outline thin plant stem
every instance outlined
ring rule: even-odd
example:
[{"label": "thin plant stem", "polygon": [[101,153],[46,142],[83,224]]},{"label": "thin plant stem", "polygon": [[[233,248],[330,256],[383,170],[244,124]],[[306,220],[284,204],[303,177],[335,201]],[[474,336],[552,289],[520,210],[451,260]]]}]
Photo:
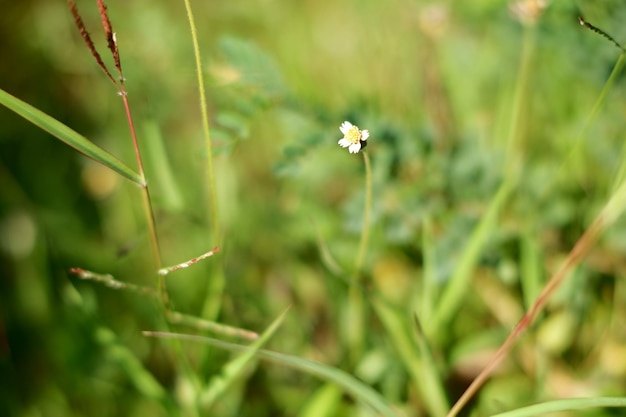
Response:
[{"label": "thin plant stem", "polygon": [[[148,185],[146,179],[140,150],[128,99],[128,94],[124,83],[124,79],[117,40],[103,0],[97,0],[98,7],[103,28],[107,41],[107,46],[113,57],[115,67],[119,75],[119,79],[115,79],[102,60],[94,45],[77,8],[74,0],[68,0],[69,7],[81,36],[97,63],[114,85],[123,101],[125,112],[131,135],[141,183],[143,205],[148,224],[155,270],[160,269],[162,263],[154,213],[150,197]],[[158,281],[163,307],[167,310],[169,306],[169,301],[163,277],[159,277]]]},{"label": "thin plant stem", "polygon": [[[605,90],[608,91],[608,86],[612,87],[617,80],[619,74],[620,74],[623,67],[626,62],[626,52],[622,52],[608,80],[603,89],[603,93],[602,98],[606,95]],[[624,145],[622,149],[621,156],[621,162],[619,170],[612,188],[614,191],[619,183],[620,185],[626,176],[626,145]]]},{"label": "thin plant stem", "polygon": [[495,226],[500,212],[511,196],[517,184],[523,161],[524,116],[528,101],[528,95],[526,91],[529,89],[531,66],[535,40],[534,25],[526,26],[519,72],[516,81],[511,118],[506,144],[507,148],[506,161],[504,168],[504,178],[481,220],[473,231],[452,275],[441,295],[430,320],[424,323],[425,333],[430,336],[443,335],[440,329],[445,328],[461,305],[471,282],[472,272],[478,260],[487,238]]},{"label": "thin plant stem", "polygon": [[151,287],[146,287],[120,281],[116,280],[111,274],[100,274],[80,268],[74,267],[68,270],[68,272],[84,280],[89,280],[100,283],[110,288],[118,290],[125,290],[153,297],[157,297],[157,292]]},{"label": "thin plant stem", "polygon": [[445,334],[439,330],[446,327],[461,306],[471,282],[473,269],[474,269],[488,237],[495,227],[500,212],[515,190],[523,164],[525,112],[528,106],[528,93],[530,81],[531,67],[535,41],[535,32],[534,25],[526,25],[523,42],[520,68],[516,81],[511,120],[505,144],[507,148],[506,161],[504,168],[504,178],[481,220],[473,231],[459,260],[452,276],[443,290],[432,316],[428,322],[423,322],[426,335],[440,337]]},{"label": "thin plant stem", "polygon": [[206,174],[209,187],[209,205],[211,224],[211,229],[213,244],[219,244],[219,220],[216,193],[216,184],[214,172],[214,166],[212,144],[210,133],[210,123],[209,123],[207,102],[202,67],[202,62],[198,40],[197,31],[193,11],[191,7],[190,0],[184,0],[190,28],[194,52],[198,82],[198,88],[200,97],[201,117],[207,155],[207,170]]},{"label": "thin plant stem", "polygon": [[532,305],[493,356],[487,365],[472,382],[448,413],[447,417],[455,417],[476,393],[511,350],[518,339],[528,328],[543,309],[549,299],[561,285],[575,267],[579,265],[582,260],[589,252],[602,234],[621,214],[626,206],[626,182],[624,182],[607,203],[570,252],[568,256],[561,266],[554,274],[537,297]]},{"label": "thin plant stem", "polygon": [[534,53],[535,45],[535,25],[526,25],[525,27],[520,68],[516,84],[513,104],[512,119],[508,136],[507,150],[506,177],[511,180],[515,181],[521,167],[523,159],[524,146],[523,142],[525,130],[521,127],[525,125],[523,118],[525,114],[527,107],[532,58]]},{"label": "thin plant stem", "polygon": [[211,250],[197,257],[193,258],[189,260],[175,265],[162,268],[158,271],[158,275],[167,275],[172,272],[182,269],[184,269],[214,255],[214,254],[220,250],[220,247],[216,247]]},{"label": "thin plant stem", "polygon": [[259,337],[258,333],[250,330],[239,328],[218,323],[201,319],[174,311],[169,311],[167,318],[170,323],[180,325],[185,325],[200,330],[206,330],[222,336],[231,337],[235,337],[240,339],[253,341],[258,339]]},{"label": "thin plant stem", "polygon": [[[559,166],[554,175],[549,175],[550,184],[554,184],[560,177],[562,173],[566,170],[567,162],[571,160],[580,148],[582,141],[586,136],[590,126],[595,120],[599,111],[604,104],[608,93],[617,81],[620,74],[626,62],[626,53],[622,53],[615,64],[609,77],[604,85],[589,114],[585,121],[581,130],[574,140],[570,150],[567,156]],[[622,164],[616,177],[612,190],[614,191],[626,175],[626,145],[622,151]],[[539,201],[545,197],[549,198],[551,195],[552,186],[547,186]]]},{"label": "thin plant stem", "polygon": [[615,65],[614,66],[610,75],[603,87],[599,96],[595,103],[590,114],[585,123],[585,127],[581,132],[581,136],[586,133],[588,129],[591,124],[595,119],[602,105],[603,105],[607,95],[610,90],[616,82],[626,61],[626,53],[623,52],[619,57]]},{"label": "thin plant stem", "polygon": [[344,324],[344,328],[350,350],[349,355],[354,365],[360,356],[362,345],[364,330],[364,303],[362,290],[360,287],[360,282],[362,278],[362,268],[369,238],[372,192],[371,166],[369,156],[367,152],[363,151],[363,156],[365,167],[365,203],[363,216],[362,231],[358,251],[355,260],[353,276],[351,282],[348,297],[348,302]]},{"label": "thin plant stem", "polygon": [[363,151],[363,156],[365,167],[365,202],[361,238],[356,258],[355,257],[354,273],[355,280],[360,280],[360,274],[364,259],[369,239],[371,210],[372,190],[371,167],[369,155],[366,151]]},{"label": "thin plant stem", "polygon": [[[577,242],[562,265],[551,278],[525,314],[493,356],[487,365],[472,382],[448,413],[446,417],[455,417],[460,411],[478,391],[505,357],[509,354],[515,343],[533,322],[543,309],[548,300],[561,285],[575,267],[579,265],[582,260],[589,252],[602,234],[613,224],[626,208],[626,181],[618,175],[619,188],[614,186],[614,190],[608,201],[592,223]],[[571,152],[573,153],[580,141],[595,118],[601,106],[604,102],[609,89],[614,83],[625,61],[626,54],[622,53],[584,125]]]},{"label": "thin plant stem", "polygon": [[[118,88],[122,97],[132,139],[139,173],[144,182],[141,188],[142,194],[142,201],[147,220],[150,235],[150,239],[155,266],[157,270],[161,269],[162,264],[159,241],[156,226],[156,221],[152,204],[148,185],[145,176],[141,154],[127,94],[122,80],[119,85]],[[166,311],[170,308],[168,295],[164,276],[158,274],[158,284],[161,300],[163,307]]]},{"label": "thin plant stem", "polygon": [[[610,75],[603,87],[589,115],[586,119],[583,126],[575,140],[571,150],[568,155],[566,161],[568,161],[578,153],[585,137],[586,137],[590,127],[595,120],[600,110],[605,103],[608,93],[617,81],[623,67],[626,62],[626,54],[622,53],[614,66]],[[626,169],[623,164],[613,186],[613,192],[621,182],[621,177]],[[559,173],[565,168],[565,164],[561,164]],[[553,178],[558,178],[558,174]]]},{"label": "thin plant stem", "polygon": [[[192,8],[189,0],[184,0],[186,10],[192,39],[197,73],[203,131],[207,155],[206,168],[206,177],[208,182],[209,192],[209,209],[211,232],[211,244],[217,245],[221,244],[221,237],[219,216],[215,175],[214,170],[214,162],[207,103],[202,67],[202,62],[198,40],[197,32]],[[221,261],[218,261],[214,269],[207,289],[207,293],[202,311],[202,317],[212,320],[216,318],[221,308],[221,300],[225,282],[224,274]]]}]

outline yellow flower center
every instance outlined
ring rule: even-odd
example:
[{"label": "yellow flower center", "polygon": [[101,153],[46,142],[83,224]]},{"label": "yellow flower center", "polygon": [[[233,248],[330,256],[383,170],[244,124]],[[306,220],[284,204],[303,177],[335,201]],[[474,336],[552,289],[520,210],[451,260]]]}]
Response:
[{"label": "yellow flower center", "polygon": [[361,142],[362,134],[359,128],[355,126],[352,126],[345,135],[345,139],[349,141],[349,142],[353,144],[357,144]]}]

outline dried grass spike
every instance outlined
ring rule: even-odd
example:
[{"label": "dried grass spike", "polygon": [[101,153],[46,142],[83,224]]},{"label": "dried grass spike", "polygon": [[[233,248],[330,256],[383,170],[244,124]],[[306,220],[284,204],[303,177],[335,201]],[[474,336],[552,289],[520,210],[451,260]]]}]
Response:
[{"label": "dried grass spike", "polygon": [[578,16],[578,19],[581,26],[583,26],[604,37],[610,41],[621,50],[623,51],[621,52],[626,52],[626,51],[622,45],[620,44],[613,38],[604,31],[594,26],[583,19],[582,16]]},{"label": "dried grass spike", "polygon": [[97,0],[98,7],[101,19],[107,42],[107,45],[112,54],[114,60],[115,66],[120,76],[120,81],[123,82],[123,77],[120,58],[119,51],[116,40],[116,36],[112,29],[112,25],[109,18],[106,5],[104,4],[103,0]]},{"label": "dried grass spike", "polygon": [[103,25],[104,30],[107,35],[107,38],[109,38],[113,31],[112,30],[112,26],[108,17],[107,8],[103,1],[101,0],[97,0],[98,8],[100,13],[100,17]]},{"label": "dried grass spike", "polygon": [[157,294],[154,289],[116,280],[111,274],[99,274],[77,267],[73,267],[68,270],[69,273],[78,277],[84,280],[89,280],[97,282],[113,289],[131,291],[139,294],[151,296],[156,296]]},{"label": "dried grass spike", "polygon": [[172,266],[159,269],[158,272],[159,275],[164,276],[172,272],[177,270],[186,268],[213,255],[220,250],[219,245],[210,251],[203,254],[198,257],[194,258],[182,263]]},{"label": "dried grass spike", "polygon": [[68,0],[69,7],[81,36],[90,51],[95,59],[99,67],[104,71],[107,76],[113,83],[117,85],[117,83],[110,73],[96,49],[94,44],[78,11],[76,4],[74,0]]}]

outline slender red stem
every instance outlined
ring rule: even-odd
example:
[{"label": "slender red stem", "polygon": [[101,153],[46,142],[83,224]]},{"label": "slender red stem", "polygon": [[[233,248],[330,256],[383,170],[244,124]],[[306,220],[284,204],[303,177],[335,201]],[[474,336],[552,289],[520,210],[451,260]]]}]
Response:
[{"label": "slender red stem", "polygon": [[451,417],[456,416],[459,412],[476,393],[513,347],[515,343],[542,310],[550,297],[562,283],[574,267],[578,265],[582,259],[590,250],[606,226],[604,215],[601,213],[581,237],[557,272],[553,275],[529,310],[525,314],[493,356],[488,364],[473,381],[463,394],[457,401],[448,413],[446,417]]}]

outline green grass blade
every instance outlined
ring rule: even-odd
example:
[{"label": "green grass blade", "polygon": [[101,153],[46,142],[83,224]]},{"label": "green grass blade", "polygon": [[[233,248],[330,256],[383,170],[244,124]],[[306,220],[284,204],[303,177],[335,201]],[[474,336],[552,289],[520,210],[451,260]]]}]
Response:
[{"label": "green grass blade", "polygon": [[341,402],[342,392],[336,384],[327,383],[319,388],[310,398],[308,402],[303,407],[298,416],[299,417],[331,417],[337,415],[337,408]]},{"label": "green grass blade", "polygon": [[146,139],[146,146],[141,146],[148,162],[148,171],[145,176],[151,179],[151,188],[159,187],[160,198],[164,207],[169,210],[179,212],[183,210],[185,205],[180,187],[177,183],[167,150],[159,127],[156,121],[150,120],[143,125],[144,136]]},{"label": "green grass blade", "polygon": [[418,315],[422,323],[428,323],[433,314],[435,302],[438,294],[438,286],[436,280],[436,269],[437,261],[435,257],[435,240],[432,225],[430,218],[425,218],[423,224],[422,242],[424,262],[423,271],[420,289],[415,295],[413,303],[413,310],[418,312]]},{"label": "green grass blade", "polygon": [[[400,417],[380,394],[351,375],[339,369],[306,359],[263,349],[259,349],[254,352],[258,358],[270,361],[301,371],[337,385],[356,399],[372,408],[383,416],[390,417]],[[190,341],[208,344],[220,348],[233,351],[244,352],[255,351],[252,347],[226,342],[216,339],[193,335],[163,332],[144,332],[146,336],[175,339],[183,341]]]},{"label": "green grass blade", "polygon": [[598,397],[594,398],[577,398],[558,400],[537,404],[494,415],[491,417],[521,417],[544,416],[548,413],[563,411],[580,410],[594,408],[619,407],[626,407],[626,398],[622,397]]},{"label": "green grass blade", "polygon": [[473,232],[454,272],[443,293],[432,318],[428,323],[424,323],[425,327],[425,332],[429,336],[439,333],[437,329],[441,329],[449,323],[463,301],[463,298],[466,294],[472,274],[473,269],[481,253],[481,249],[494,226],[498,215],[509,195],[513,187],[513,182],[505,180],[492,200],[486,212]]},{"label": "green grass blade", "polygon": [[201,393],[201,402],[203,409],[208,409],[233,385],[239,376],[243,374],[249,364],[254,360],[257,353],[261,346],[265,344],[275,332],[283,321],[288,310],[287,309],[270,325],[257,341],[254,342],[247,351],[232,360],[223,367],[222,374],[217,376],[212,379],[204,392]]},{"label": "green grass blade", "polygon": [[[622,53],[617,61],[609,78],[606,83],[598,100],[601,104],[604,99],[609,89],[613,87],[615,83],[619,80],[619,76],[626,62],[626,53]],[[622,182],[626,177],[626,145],[623,145],[621,153],[621,162],[615,179],[613,185],[613,190],[615,190]],[[597,104],[591,115],[595,115]]]},{"label": "green grass blade", "polygon": [[543,263],[541,257],[540,247],[537,241],[536,236],[529,232],[523,235],[521,239],[521,269],[522,273],[520,282],[523,290],[524,304],[527,309],[531,307],[533,302],[541,292],[542,286],[544,284],[543,269]]},{"label": "green grass blade", "polygon": [[434,417],[445,415],[449,407],[443,384],[434,359],[424,343],[416,344],[410,336],[412,332],[404,318],[395,310],[383,301],[374,299],[372,302],[377,314],[391,338],[392,342],[407,370],[415,386],[418,390],[430,415]]},{"label": "green grass blade", "polygon": [[134,171],[120,160],[106,151],[91,142],[86,138],[62,123],[55,119],[45,113],[0,89],[0,103],[17,114],[64,142],[86,156],[106,166],[133,182],[141,186],[145,183],[139,174]]},{"label": "green grass blade", "polygon": [[167,396],[166,391],[154,377],[128,348],[119,343],[116,336],[110,329],[101,327],[95,330],[95,337],[97,341],[104,349],[107,358],[117,365],[128,377],[131,381],[134,387],[145,396],[153,400],[164,402],[167,400]]}]

